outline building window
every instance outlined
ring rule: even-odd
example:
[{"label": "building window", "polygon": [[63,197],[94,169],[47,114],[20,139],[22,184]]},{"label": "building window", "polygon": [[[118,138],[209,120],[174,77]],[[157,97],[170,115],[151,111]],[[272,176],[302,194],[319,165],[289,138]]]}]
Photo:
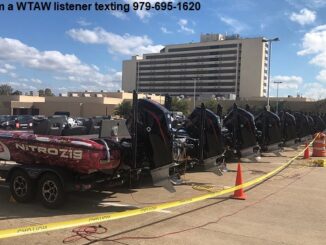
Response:
[{"label": "building window", "polygon": [[214,49],[231,48],[236,48],[237,46],[237,44],[227,44],[223,45],[219,45],[205,46],[193,47],[175,48],[170,48],[169,47],[168,52],[175,52],[192,51],[201,50]]},{"label": "building window", "polygon": [[145,57],[147,60],[154,59],[175,58],[185,57],[202,56],[219,55],[236,54],[237,54],[237,50],[231,50],[227,51],[222,51],[210,52],[192,53],[187,53],[171,54],[153,55],[148,55]]}]

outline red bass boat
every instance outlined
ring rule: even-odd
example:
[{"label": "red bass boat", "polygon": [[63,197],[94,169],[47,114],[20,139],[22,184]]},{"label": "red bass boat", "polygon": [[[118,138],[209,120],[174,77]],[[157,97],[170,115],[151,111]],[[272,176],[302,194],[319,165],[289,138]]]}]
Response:
[{"label": "red bass boat", "polygon": [[83,139],[76,137],[48,136],[35,135],[35,134],[23,132],[5,131],[0,131],[0,159],[28,165],[46,165],[63,167],[82,174],[89,174],[98,171],[103,171],[113,169],[118,167],[120,163],[120,151],[113,141],[101,139]]}]

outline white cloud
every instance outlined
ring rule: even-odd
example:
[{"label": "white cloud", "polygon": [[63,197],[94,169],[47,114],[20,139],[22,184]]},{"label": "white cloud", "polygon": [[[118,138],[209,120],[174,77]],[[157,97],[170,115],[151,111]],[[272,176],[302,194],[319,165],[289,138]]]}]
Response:
[{"label": "white cloud", "polygon": [[93,23],[87,21],[83,19],[81,19],[77,21],[78,24],[85,27],[85,26],[89,26]]},{"label": "white cloud", "polygon": [[4,64],[3,67],[8,70],[12,70],[16,69],[16,67],[10,64]]},{"label": "white cloud", "polygon": [[24,83],[30,83],[39,84],[43,84],[42,80],[41,80],[37,78],[17,78],[18,81]]},{"label": "white cloud", "polygon": [[14,90],[24,91],[29,90],[34,90],[38,89],[36,87],[25,83],[19,82],[7,82],[7,84],[11,86]]},{"label": "white cloud", "polygon": [[288,0],[286,1],[297,8],[309,7],[310,8],[316,9],[321,8],[326,6],[326,1],[324,0]]},{"label": "white cloud", "polygon": [[326,82],[326,70],[321,70],[317,76],[316,79],[322,82]]},{"label": "white cloud", "polygon": [[178,23],[179,27],[180,27],[179,32],[184,32],[189,34],[193,34],[195,33],[194,29],[189,28],[188,25],[188,20],[186,19],[179,19]]},{"label": "white cloud", "polygon": [[39,79],[31,78],[33,79],[30,79],[31,82],[37,84],[42,84],[43,82]]},{"label": "white cloud", "polygon": [[243,31],[248,29],[248,26],[244,23],[237,20],[236,19],[224,16],[222,16],[221,15],[220,20],[232,28],[232,31],[238,34],[239,33],[243,32]]},{"label": "white cloud", "polygon": [[[293,76],[295,75],[289,76],[280,75],[272,77],[272,81],[278,81],[282,82],[279,86],[279,92],[280,96],[285,96],[290,95],[295,96],[298,94],[302,94],[304,98],[305,97],[306,97],[318,100],[326,98],[326,85],[321,83],[312,82],[310,83],[304,82],[303,78],[299,76]],[[273,83],[271,83],[271,90],[272,90],[271,94],[275,95],[276,93],[277,85]]]},{"label": "white cloud", "polygon": [[305,97],[312,98],[318,100],[325,99],[326,97],[326,87],[324,84],[318,83],[305,83],[303,87],[303,96]]},{"label": "white cloud", "polygon": [[326,40],[326,25],[322,25],[317,27],[316,27],[304,35],[302,43],[302,50],[297,53],[297,54],[301,56],[308,55],[314,55],[314,57],[310,60],[310,64],[312,64],[321,67],[322,69],[318,75],[316,77],[317,80],[324,82],[326,82],[326,44],[325,46]]},{"label": "white cloud", "polygon": [[[279,89],[295,89],[297,90],[303,83],[303,78],[299,76],[293,76],[295,75],[289,76],[280,75],[276,76],[271,77],[271,81],[281,82],[283,83],[279,84]],[[275,83],[271,82],[271,88],[276,88],[277,86]]]},{"label": "white cloud", "polygon": [[302,45],[303,49],[297,53],[299,54],[297,55],[317,54],[315,53],[325,52],[326,50],[325,42],[326,40],[326,25],[322,25],[314,28],[312,30],[305,34],[303,40]]},{"label": "white cloud", "polygon": [[166,28],[167,27],[161,27],[160,30],[165,34],[171,34],[173,33]]},{"label": "white cloud", "polygon": [[72,81],[77,82],[81,85],[97,86],[99,89],[104,88],[119,87],[121,80],[114,80],[115,77],[110,74],[109,72],[105,74],[100,72],[92,66],[84,63],[72,54],[64,54],[58,51],[41,51],[33,47],[27,45],[16,39],[2,38],[0,36],[0,62],[6,62],[15,64],[35,70],[40,70],[50,72],[55,76],[60,76],[63,81]]},{"label": "white cloud", "polygon": [[119,11],[112,11],[111,14],[117,18],[124,20],[128,19],[127,15],[123,12]]},{"label": "white cloud", "polygon": [[139,18],[144,21],[148,21],[146,20],[152,16],[152,15],[149,11],[145,10],[137,10],[136,13]]},{"label": "white cloud", "polygon": [[66,33],[75,40],[88,44],[102,44],[107,46],[109,52],[113,54],[132,55],[140,55],[146,53],[158,52],[164,47],[161,45],[153,45],[153,41],[146,35],[142,36],[134,36],[129,34],[119,35],[105,30],[101,28],[95,28],[91,30],[87,29],[71,29]]},{"label": "white cloud", "polygon": [[293,13],[290,15],[290,19],[291,21],[296,22],[303,26],[304,25],[311,24],[315,22],[316,18],[316,12],[309,10],[305,8],[303,9],[301,9],[299,13]]},{"label": "white cloud", "polygon": [[15,67],[9,64],[5,63],[0,63],[0,74],[7,74],[11,75],[9,74],[15,74],[11,72],[11,71],[15,69]]}]

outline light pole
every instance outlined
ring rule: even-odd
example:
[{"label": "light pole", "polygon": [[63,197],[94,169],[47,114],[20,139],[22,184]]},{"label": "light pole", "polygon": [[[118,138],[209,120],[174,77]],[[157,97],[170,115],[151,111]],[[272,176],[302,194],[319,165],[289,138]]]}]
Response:
[{"label": "light pole", "polygon": [[277,84],[277,94],[276,109],[276,114],[278,114],[278,106],[279,102],[278,98],[279,84],[284,83],[280,81],[275,81],[272,83]]},{"label": "light pole", "polygon": [[270,101],[269,97],[270,79],[270,73],[271,59],[272,43],[272,42],[281,40],[277,37],[276,38],[270,39],[263,39],[262,42],[268,43],[268,50],[269,48],[268,57],[268,76],[267,93],[267,105],[266,107],[267,111],[270,111]]},{"label": "light pole", "polygon": [[199,78],[195,78],[193,79],[194,81],[194,94],[193,95],[194,99],[193,97],[194,102],[192,103],[194,103],[193,106],[195,110],[196,106],[196,84],[198,79],[199,81]]}]

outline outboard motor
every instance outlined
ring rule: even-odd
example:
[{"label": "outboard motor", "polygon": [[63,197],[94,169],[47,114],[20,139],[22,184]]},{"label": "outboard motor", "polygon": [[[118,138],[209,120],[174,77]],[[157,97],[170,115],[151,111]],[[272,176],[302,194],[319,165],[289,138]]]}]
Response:
[{"label": "outboard motor", "polygon": [[324,131],[326,127],[325,123],[322,118],[318,115],[316,115],[312,116],[312,117],[314,121],[314,129],[316,133],[321,132],[323,132]]},{"label": "outboard motor", "polygon": [[254,120],[254,116],[249,112],[243,109],[239,108],[234,104],[233,108],[227,115],[223,122],[224,127],[229,131],[225,133],[225,141],[229,148],[231,150],[239,157],[244,157],[256,154],[259,150],[259,147],[257,143],[256,136],[257,133]]},{"label": "outboard motor", "polygon": [[146,99],[138,99],[136,92],[134,92],[133,109],[133,118],[127,122],[130,135],[131,135],[132,157],[131,169],[132,173],[131,177],[138,178],[140,173],[145,169],[149,169],[153,180],[154,185],[164,187],[170,191],[175,191],[169,179],[169,169],[173,162],[172,152],[173,140],[171,133],[171,127],[170,112],[165,108],[156,102]]},{"label": "outboard motor", "polygon": [[325,124],[326,124],[326,113],[322,114],[324,115],[321,115],[322,118]]},{"label": "outboard motor", "polygon": [[296,141],[297,136],[296,129],[296,124],[295,117],[291,114],[287,112],[282,112],[280,113],[282,132],[282,136],[284,143],[285,146],[294,145]]},{"label": "outboard motor", "polygon": [[305,141],[305,140],[311,133],[309,125],[309,121],[307,117],[302,113],[296,112],[292,115],[294,115],[296,122],[296,130],[297,136],[301,142]]},{"label": "outboard motor", "polygon": [[280,119],[275,113],[265,110],[259,114],[256,118],[255,120],[255,124],[257,128],[261,133],[262,134],[258,137],[258,141],[262,151],[272,151],[277,150],[281,147],[280,146],[282,143],[281,124]]},{"label": "outboard motor", "polygon": [[198,139],[198,144],[196,144],[194,148],[189,151],[189,154],[191,158],[199,160],[199,164],[202,164],[206,170],[210,169],[215,166],[224,163],[224,146],[221,128],[220,118],[210,110],[205,108],[203,103],[200,108],[198,107],[194,110],[188,118],[185,129],[189,136],[192,138]]},{"label": "outboard motor", "polygon": [[313,119],[310,115],[306,115],[307,119],[308,119],[310,134],[313,135],[317,132],[315,129],[315,124]]}]

